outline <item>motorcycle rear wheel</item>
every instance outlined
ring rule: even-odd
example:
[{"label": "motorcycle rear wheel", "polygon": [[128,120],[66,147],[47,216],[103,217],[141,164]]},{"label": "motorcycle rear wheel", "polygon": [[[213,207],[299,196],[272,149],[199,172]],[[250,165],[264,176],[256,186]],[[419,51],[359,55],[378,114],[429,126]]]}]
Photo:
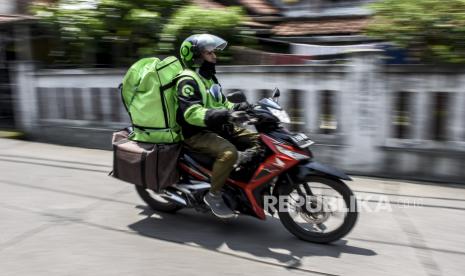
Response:
[{"label": "motorcycle rear wheel", "polygon": [[140,186],[135,185],[136,189],[136,190],[139,195],[142,199],[152,210],[157,211],[168,213],[174,213],[183,208],[183,207],[176,204],[172,202],[170,202],[162,198],[155,193],[151,191]]},{"label": "motorcycle rear wheel", "polygon": [[[278,214],[281,222],[287,230],[300,239],[315,243],[330,243],[339,240],[350,232],[355,225],[358,217],[358,213],[356,201],[352,191],[345,183],[339,180],[315,176],[308,179],[305,183],[295,183],[282,188],[278,195],[283,196],[290,196],[292,199],[292,194],[304,195],[302,184],[309,186],[313,197],[309,201],[316,201],[315,210],[318,209],[316,205],[324,205],[327,209],[322,208],[323,211],[317,212],[309,212],[308,209],[302,211],[303,208],[287,208],[287,210],[278,210]],[[323,210],[331,210],[330,204],[326,201],[338,200],[346,206],[342,223],[333,230],[326,232],[324,231],[327,229],[325,225],[332,212],[326,212]],[[315,194],[314,191],[318,189],[308,183],[315,183],[327,188],[317,188],[323,190],[332,190],[336,191],[336,195],[327,200],[324,196]],[[301,224],[296,221],[296,217],[305,221]],[[292,212],[298,209],[297,215]],[[300,192],[295,191],[300,188]]]}]

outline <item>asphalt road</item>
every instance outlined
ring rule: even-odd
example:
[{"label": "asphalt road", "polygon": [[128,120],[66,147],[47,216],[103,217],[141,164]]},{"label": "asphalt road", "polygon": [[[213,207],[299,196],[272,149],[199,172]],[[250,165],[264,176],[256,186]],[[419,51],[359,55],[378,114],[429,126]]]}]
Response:
[{"label": "asphalt road", "polygon": [[151,212],[139,198],[132,186],[107,176],[111,168],[112,156],[111,152],[28,142],[0,138],[0,275],[243,275],[465,275],[465,187],[453,185],[440,185],[357,177],[349,184],[360,198],[363,209],[355,229],[344,239],[331,245],[320,245],[303,242],[288,233],[276,218],[270,217],[265,222],[249,217],[223,222],[208,214],[202,214],[189,210],[182,210],[174,215]]}]

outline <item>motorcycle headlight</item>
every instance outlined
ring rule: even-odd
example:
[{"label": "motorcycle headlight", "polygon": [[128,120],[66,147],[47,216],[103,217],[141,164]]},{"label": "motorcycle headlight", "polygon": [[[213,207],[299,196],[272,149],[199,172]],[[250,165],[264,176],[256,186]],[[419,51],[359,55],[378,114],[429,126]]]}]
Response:
[{"label": "motorcycle headlight", "polygon": [[272,108],[269,108],[269,111],[275,116],[283,123],[291,123],[291,122],[290,118],[288,114],[284,109],[280,110]]}]

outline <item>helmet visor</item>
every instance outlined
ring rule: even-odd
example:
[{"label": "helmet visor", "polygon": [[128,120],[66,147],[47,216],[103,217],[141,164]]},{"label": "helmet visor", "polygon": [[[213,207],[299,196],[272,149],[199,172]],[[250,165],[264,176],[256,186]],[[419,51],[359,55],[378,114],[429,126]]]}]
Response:
[{"label": "helmet visor", "polygon": [[197,46],[200,52],[208,51],[209,52],[217,50],[222,50],[227,46],[227,42],[221,38],[210,34],[202,34],[197,36]]}]

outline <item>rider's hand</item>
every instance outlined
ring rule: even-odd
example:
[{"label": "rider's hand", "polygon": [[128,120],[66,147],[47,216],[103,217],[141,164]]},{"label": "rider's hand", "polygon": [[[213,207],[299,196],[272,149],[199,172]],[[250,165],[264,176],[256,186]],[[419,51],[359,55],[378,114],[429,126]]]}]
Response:
[{"label": "rider's hand", "polygon": [[245,111],[250,108],[250,104],[246,102],[241,102],[243,103],[238,103],[234,105],[233,110],[236,111]]},{"label": "rider's hand", "polygon": [[208,109],[206,113],[205,123],[209,128],[216,129],[221,128],[221,125],[224,124],[229,123],[231,120],[231,111],[227,109]]},{"label": "rider's hand", "polygon": [[230,118],[231,122],[236,123],[243,123],[249,120],[249,117],[248,117],[246,112],[244,111],[233,111],[232,113],[231,111]]}]

